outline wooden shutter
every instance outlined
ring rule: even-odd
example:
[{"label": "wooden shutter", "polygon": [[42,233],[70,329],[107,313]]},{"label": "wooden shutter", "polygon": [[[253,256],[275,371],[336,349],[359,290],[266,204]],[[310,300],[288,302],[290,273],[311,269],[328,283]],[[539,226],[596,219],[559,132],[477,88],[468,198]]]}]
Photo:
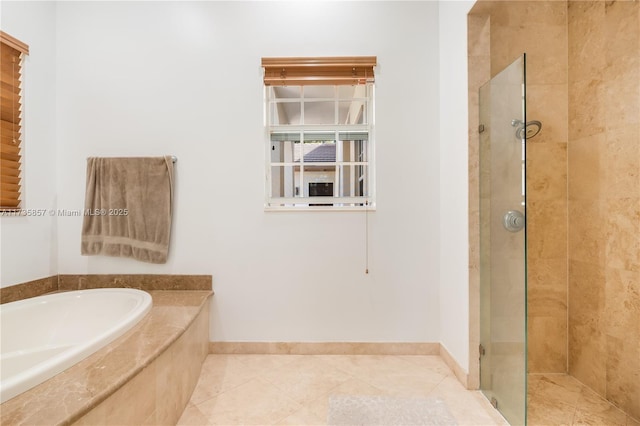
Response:
[{"label": "wooden shutter", "polygon": [[264,69],[264,84],[268,86],[307,85],[353,85],[370,83],[374,81],[374,68],[377,62],[377,56],[361,56],[359,57],[303,57],[281,58],[262,58],[262,65]]},{"label": "wooden shutter", "polygon": [[0,30],[0,210],[11,210],[20,208],[21,200],[21,82],[21,54],[28,54],[28,46]]}]

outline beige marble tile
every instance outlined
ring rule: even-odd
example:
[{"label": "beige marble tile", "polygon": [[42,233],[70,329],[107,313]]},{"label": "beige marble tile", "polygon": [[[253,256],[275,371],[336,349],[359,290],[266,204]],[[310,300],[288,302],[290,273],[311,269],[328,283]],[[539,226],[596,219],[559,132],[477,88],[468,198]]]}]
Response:
[{"label": "beige marble tile", "polygon": [[[612,402],[627,414],[634,416],[640,416],[640,327],[637,322],[631,326],[634,328],[628,332],[628,339],[621,339],[610,336],[607,336],[607,354],[606,377],[607,382],[606,391],[606,399]],[[636,315],[636,321],[640,316]]]},{"label": "beige marble tile", "polygon": [[553,400],[558,401],[573,407],[577,406],[584,385],[571,376],[564,374],[544,374],[540,379],[534,391],[535,396],[543,400]]},{"label": "beige marble tile", "polygon": [[[605,296],[603,322],[603,329],[607,335],[613,337],[640,348],[640,271],[630,271],[608,268],[604,272],[606,273]],[[640,353],[638,359],[640,363]]]},{"label": "beige marble tile", "polygon": [[[526,21],[525,25],[519,24],[507,27],[508,31],[505,36],[509,38],[494,41],[508,44],[508,56],[512,61],[519,56],[526,52],[527,72],[527,94],[528,96],[530,87],[538,85],[559,85],[567,83],[567,30],[565,21],[555,26],[549,23],[534,25],[528,22],[529,16],[523,15],[520,21]],[[555,107],[552,96],[546,103],[551,108]],[[561,90],[566,100],[566,86]],[[566,101],[564,107],[566,108]]]},{"label": "beige marble tile", "polygon": [[[608,198],[640,198],[640,145],[637,140],[640,140],[640,125],[628,125],[607,132],[605,149],[602,155],[603,172],[606,179],[606,193],[603,195]],[[638,92],[640,96],[640,88]]]},{"label": "beige marble tile", "polygon": [[157,424],[175,424],[179,419],[184,409],[191,397],[201,371],[203,360],[203,351],[200,347],[207,346],[204,339],[208,340],[208,324],[209,318],[208,309],[204,309],[186,331],[161,355],[155,361],[157,371],[155,399],[156,419]]},{"label": "beige marble tile", "polygon": [[604,41],[606,44],[606,59],[609,64],[618,63],[621,58],[632,55],[639,56],[640,46],[640,15],[638,11],[640,7],[637,1],[610,1],[605,3],[605,14],[602,26],[605,34]]},{"label": "beige marble tile", "polygon": [[567,227],[566,210],[567,212],[567,200],[559,199],[547,200],[531,201],[527,206],[527,228],[529,237],[527,240],[527,248],[528,256],[539,259],[561,259],[567,257],[567,247],[566,243]]},{"label": "beige marble tile", "polygon": [[[329,355],[316,357],[349,375],[365,380],[375,374],[383,375],[408,374],[413,374],[421,369],[417,368],[418,358],[425,364],[430,362],[431,357],[386,356],[378,355],[368,355],[336,356]],[[445,375],[452,373],[448,368],[443,371],[441,364],[438,364],[440,373],[430,369],[424,369],[424,373],[434,374],[438,374],[441,381]],[[413,358],[413,362],[409,361]]]},{"label": "beige marble tile", "polygon": [[640,421],[635,419],[630,416],[627,416],[626,426],[640,426]]},{"label": "beige marble tile", "polygon": [[[568,86],[566,83],[560,84],[538,84],[536,85],[527,83],[527,120],[537,120],[542,122],[542,129],[538,135],[528,140],[527,153],[528,155],[530,145],[537,145],[544,142],[567,143],[568,133]],[[563,149],[560,147],[548,147],[549,152],[554,154],[553,150]],[[564,154],[560,153],[556,160],[564,158],[566,163],[566,151]]]},{"label": "beige marble tile", "polygon": [[[568,257],[570,261],[577,261],[593,265],[604,266],[605,260],[606,236],[606,227],[603,225],[606,223],[604,203],[597,199],[595,200],[570,200],[568,211]],[[572,297],[571,292],[569,296],[570,306]],[[571,279],[571,269],[568,277]]]},{"label": "beige marble tile", "polygon": [[106,404],[100,404],[91,410],[77,421],[72,424],[75,426],[82,426],[103,425],[107,425],[107,414],[110,409]]},{"label": "beige marble tile", "polygon": [[529,395],[529,424],[554,425],[561,424],[584,425],[595,425],[599,426],[633,424],[633,419],[624,413],[590,389],[572,377],[567,375],[545,374],[543,375],[529,375],[529,381],[532,385]]},{"label": "beige marble tile", "polygon": [[606,88],[603,80],[599,79],[592,79],[581,81],[572,81],[570,78],[568,89],[568,99],[569,141],[601,133],[606,130]]},{"label": "beige marble tile", "polygon": [[198,409],[207,421],[206,425],[258,425],[273,424],[300,410],[304,407],[288,397],[286,392],[259,378],[255,378],[235,388],[197,405]]},{"label": "beige marble tile", "polygon": [[247,366],[251,370],[258,374],[270,371],[274,369],[284,367],[296,361],[303,359],[305,355],[281,355],[259,354],[246,354],[241,355],[236,355],[236,359]]},{"label": "beige marble tile", "polygon": [[472,57],[485,56],[490,56],[490,20],[485,16],[478,16],[468,15],[468,55]]},{"label": "beige marble tile", "polygon": [[569,76],[570,81],[582,81],[601,78],[606,64],[606,40],[604,27],[602,23],[605,16],[605,2],[597,1],[568,1],[568,54]]},{"label": "beige marble tile", "polygon": [[104,402],[105,408],[104,424],[119,425],[139,425],[144,423],[144,421],[154,414],[156,406],[155,395],[157,371],[154,363],[141,372],[123,387]]},{"label": "beige marble tile", "polygon": [[606,401],[594,392],[584,387],[579,398],[573,424],[576,425],[586,425],[599,426],[603,425],[618,426],[624,426],[626,423],[626,415],[621,411]]},{"label": "beige marble tile", "polygon": [[446,362],[439,356],[399,356],[399,358],[427,371],[433,372],[439,374],[443,376],[450,376],[454,374],[451,369],[447,366]]},{"label": "beige marble tile", "polygon": [[601,320],[604,313],[605,305],[605,286],[606,280],[604,268],[594,263],[589,263],[578,261],[570,260],[569,265],[569,320],[578,323],[590,320],[597,320],[597,326],[601,325]]},{"label": "beige marble tile", "polygon": [[485,397],[478,391],[466,391],[458,381],[454,378],[449,376],[442,380],[427,396],[437,397],[443,400],[447,405],[449,410],[460,425],[506,425],[507,423],[496,413],[492,413],[494,410],[489,404]]},{"label": "beige marble tile", "polygon": [[[531,139],[527,146],[526,156],[527,158],[527,201],[566,199],[567,195],[567,143],[538,143],[537,140]],[[543,123],[543,131],[547,130],[547,124],[542,117]]]},{"label": "beige marble tile", "polygon": [[[567,15],[567,7],[565,3],[561,1],[547,1],[526,0],[522,1],[510,1],[504,2],[507,6],[502,15],[506,15],[508,25],[536,26],[557,25],[562,25],[566,23]],[[497,19],[504,19],[499,14]],[[505,21],[499,20],[500,24]]]},{"label": "beige marble tile", "polygon": [[325,425],[327,424],[326,419],[327,418],[321,419],[314,415],[308,408],[304,407],[296,412],[281,420],[276,423],[279,426],[297,426],[304,425],[308,426]]},{"label": "beige marble tile", "polygon": [[[433,391],[425,393],[423,387],[413,387],[413,393],[406,392],[403,396],[414,397],[436,396],[443,398],[460,424],[494,425],[506,423],[479,393],[466,390],[451,373],[441,359],[431,356],[353,356],[331,355],[322,356],[226,355],[210,355],[202,374],[206,374],[205,370],[211,367],[209,358],[231,358],[254,369],[255,377],[240,385],[222,392],[198,404],[189,403],[178,424],[223,424],[228,425],[251,424],[326,424],[329,396],[334,395],[398,395],[398,386],[405,386],[404,380],[410,373],[420,377],[444,377]],[[293,379],[310,384],[316,383],[319,366],[329,376],[344,374],[346,380],[328,389],[321,382],[319,388],[324,390],[313,399],[303,404],[296,403],[293,399],[298,399],[299,390],[289,384]],[[358,374],[379,377],[390,375],[399,379],[399,384],[391,383],[382,389],[354,376]],[[286,376],[282,381],[286,386],[270,383],[276,377]],[[350,370],[350,375],[340,369]]]},{"label": "beige marble tile", "polygon": [[440,357],[453,374],[464,387],[468,389],[476,389],[476,386],[470,386],[470,380],[467,368],[462,366],[458,362],[450,353],[444,345],[441,345],[440,352]]},{"label": "beige marble tile", "polygon": [[580,139],[571,140],[568,145],[568,195],[571,200],[586,200],[590,202],[600,197],[606,190],[606,174],[605,176],[607,138],[605,132]]},{"label": "beige marble tile", "polygon": [[8,303],[24,299],[38,296],[58,290],[58,275],[52,276],[6,287],[0,288],[0,304]]},{"label": "beige marble tile", "polygon": [[556,400],[546,400],[532,399],[529,403],[527,409],[527,424],[533,426],[548,426],[552,425],[556,426],[567,425],[571,425],[576,408],[572,406]]},{"label": "beige marble tile", "polygon": [[[514,37],[516,32],[514,28],[506,25],[501,25],[500,23],[496,22],[495,13],[493,13],[491,18],[490,41],[490,54],[491,62],[490,75],[486,81],[495,76],[511,64],[522,52],[514,56],[511,53],[512,49],[508,41],[510,38]],[[496,6],[496,10],[502,7],[500,6]]]},{"label": "beige marble tile", "polygon": [[266,373],[261,375],[262,378],[275,386],[285,395],[297,402],[303,404],[308,403],[348,380],[351,376],[323,361],[322,357],[311,356],[302,358],[279,368],[276,368]]},{"label": "beige marble tile", "polygon": [[605,336],[601,333],[596,319],[589,319],[583,323],[573,322],[570,318],[569,325],[569,373],[585,384],[594,389],[601,394],[605,394],[606,382],[606,343]]},{"label": "beige marble tile", "polygon": [[[470,394],[472,397],[478,404],[480,408],[479,412],[483,418],[485,413],[492,420],[489,424],[488,420],[482,419],[479,421],[477,420],[474,422],[481,424],[480,421],[485,421],[487,424],[502,425],[508,425],[508,423],[498,410],[494,409],[491,405],[489,400],[483,395],[481,391],[470,391]],[[473,421],[471,418],[469,421]]]},{"label": "beige marble tile", "polygon": [[203,364],[200,377],[190,401],[194,404],[198,404],[214,397],[223,392],[230,390],[247,382],[256,377],[257,373],[253,368],[247,366],[247,363],[242,360],[243,356],[227,355],[209,355],[205,360]]},{"label": "beige marble tile", "polygon": [[[489,81],[491,61],[489,56],[470,56],[468,59],[468,66],[470,70],[474,70],[469,74],[469,87],[479,87]],[[474,100],[477,105],[477,90],[474,94]],[[477,130],[477,124],[470,129]]]},{"label": "beige marble tile", "polygon": [[77,290],[93,288],[103,288],[107,287],[114,288],[135,288],[147,291],[162,290],[200,290],[204,291],[212,289],[212,279],[211,275],[182,275],[160,274],[98,274],[76,275],[62,274],[58,276],[59,290]]},{"label": "beige marble tile", "polygon": [[559,318],[566,317],[567,311],[567,263],[566,258],[550,259],[542,259],[530,257],[527,260],[527,289],[528,293],[527,306],[529,317],[540,316],[546,316]]},{"label": "beige marble tile", "polygon": [[419,395],[426,395],[440,382],[444,379],[445,375],[429,369],[416,368],[414,364],[397,357],[375,356],[356,356],[336,357],[326,356],[321,359],[336,368],[377,388],[383,388],[396,396]]},{"label": "beige marble tile", "polygon": [[186,407],[177,423],[178,426],[203,426],[208,424],[209,422],[202,412],[200,411],[196,405],[190,402]]},{"label": "beige marble tile", "polygon": [[368,354],[391,355],[439,355],[440,343],[422,343],[396,342],[375,343],[371,342],[210,342],[210,353],[223,354],[246,354],[303,355],[347,355]]},{"label": "beige marble tile", "polygon": [[611,65],[607,68],[607,78],[603,83],[604,88],[603,99],[605,107],[604,111],[606,122],[606,128],[610,130],[634,124],[640,123],[640,57],[627,56],[623,60]]},{"label": "beige marble tile", "polygon": [[527,323],[528,335],[528,371],[534,373],[564,373],[567,369],[567,323],[566,316],[562,317],[535,316],[529,318]]}]

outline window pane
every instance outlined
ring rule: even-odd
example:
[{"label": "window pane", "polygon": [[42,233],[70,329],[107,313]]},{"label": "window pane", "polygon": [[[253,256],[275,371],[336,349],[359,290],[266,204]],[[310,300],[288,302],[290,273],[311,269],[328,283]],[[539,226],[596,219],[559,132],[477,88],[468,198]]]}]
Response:
[{"label": "window pane", "polygon": [[336,145],[334,141],[306,141],[307,134],[305,134],[305,142],[303,145],[303,159],[304,163],[335,162],[336,160]]},{"label": "window pane", "polygon": [[348,100],[354,98],[355,94],[356,86],[348,85],[350,86],[337,86],[338,96],[339,99],[344,100]]},{"label": "window pane", "polygon": [[353,101],[349,102],[339,102],[338,106],[339,110],[338,124],[366,124],[366,115],[365,106],[364,102],[360,101]]},{"label": "window pane", "polygon": [[268,122],[271,127],[268,142],[269,193],[273,206],[291,207],[302,206],[336,206],[363,207],[368,193],[370,151],[367,107],[370,93],[369,86],[346,85],[342,86],[293,86],[268,88]]},{"label": "window pane", "polygon": [[296,125],[300,124],[301,110],[301,106],[299,102],[274,102],[270,104],[271,125],[288,125],[286,124]]},{"label": "window pane", "polygon": [[367,173],[368,169],[366,165],[345,165],[340,166],[341,184],[340,188],[341,192],[339,195],[345,197],[363,197],[368,196],[367,190],[368,182],[368,178]]},{"label": "window pane", "polygon": [[[300,141],[282,140],[274,140],[272,137],[271,146],[271,163],[291,163],[295,161],[295,153],[300,151],[300,147],[299,149]],[[272,135],[275,136],[282,136],[280,135]]]},{"label": "window pane", "polygon": [[296,196],[296,191],[295,176],[297,175],[296,166],[271,166],[271,198],[280,198],[285,197],[290,198]]},{"label": "window pane", "polygon": [[330,166],[305,166],[304,171],[303,184],[306,196],[315,199],[308,204],[311,206],[333,204],[334,189],[337,189],[336,180],[336,165]]},{"label": "window pane", "polygon": [[315,102],[304,102],[304,124],[336,124],[335,109],[335,102],[331,101],[330,102],[319,101]]},{"label": "window pane", "polygon": [[328,86],[321,85],[317,86],[304,86],[304,98],[308,99],[311,98],[335,98],[335,86]]},{"label": "window pane", "polygon": [[271,87],[272,91],[270,94],[272,99],[282,99],[301,98],[301,86],[279,86],[277,87]]},{"label": "window pane", "polygon": [[343,161],[348,162],[368,162],[367,140],[343,140],[342,143],[342,154]]}]

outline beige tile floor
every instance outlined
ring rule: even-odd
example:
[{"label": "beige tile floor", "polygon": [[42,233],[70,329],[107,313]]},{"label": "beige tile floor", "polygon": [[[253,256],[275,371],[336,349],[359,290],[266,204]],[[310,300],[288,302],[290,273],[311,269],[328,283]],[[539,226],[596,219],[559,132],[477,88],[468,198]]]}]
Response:
[{"label": "beige tile floor", "polygon": [[490,405],[480,392],[465,390],[439,356],[296,355],[209,355],[205,361],[198,384],[177,425],[326,425],[329,396],[334,395],[377,395],[399,397],[438,397],[444,400],[459,425],[507,425],[505,421]]},{"label": "beige tile floor", "polygon": [[582,425],[607,426],[611,425],[626,426],[640,426],[640,422],[633,419],[599,396],[593,391],[569,375],[559,374],[528,374],[528,425],[533,426],[572,425]]}]

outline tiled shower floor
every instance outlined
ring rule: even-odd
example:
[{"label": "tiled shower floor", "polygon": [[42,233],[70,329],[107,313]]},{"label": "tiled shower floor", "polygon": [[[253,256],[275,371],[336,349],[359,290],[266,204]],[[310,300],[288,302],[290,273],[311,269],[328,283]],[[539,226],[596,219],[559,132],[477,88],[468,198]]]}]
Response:
[{"label": "tiled shower floor", "polygon": [[532,426],[581,425],[607,426],[611,425],[622,426],[640,426],[640,422],[633,419],[572,377],[564,374],[528,374],[528,424]]}]

